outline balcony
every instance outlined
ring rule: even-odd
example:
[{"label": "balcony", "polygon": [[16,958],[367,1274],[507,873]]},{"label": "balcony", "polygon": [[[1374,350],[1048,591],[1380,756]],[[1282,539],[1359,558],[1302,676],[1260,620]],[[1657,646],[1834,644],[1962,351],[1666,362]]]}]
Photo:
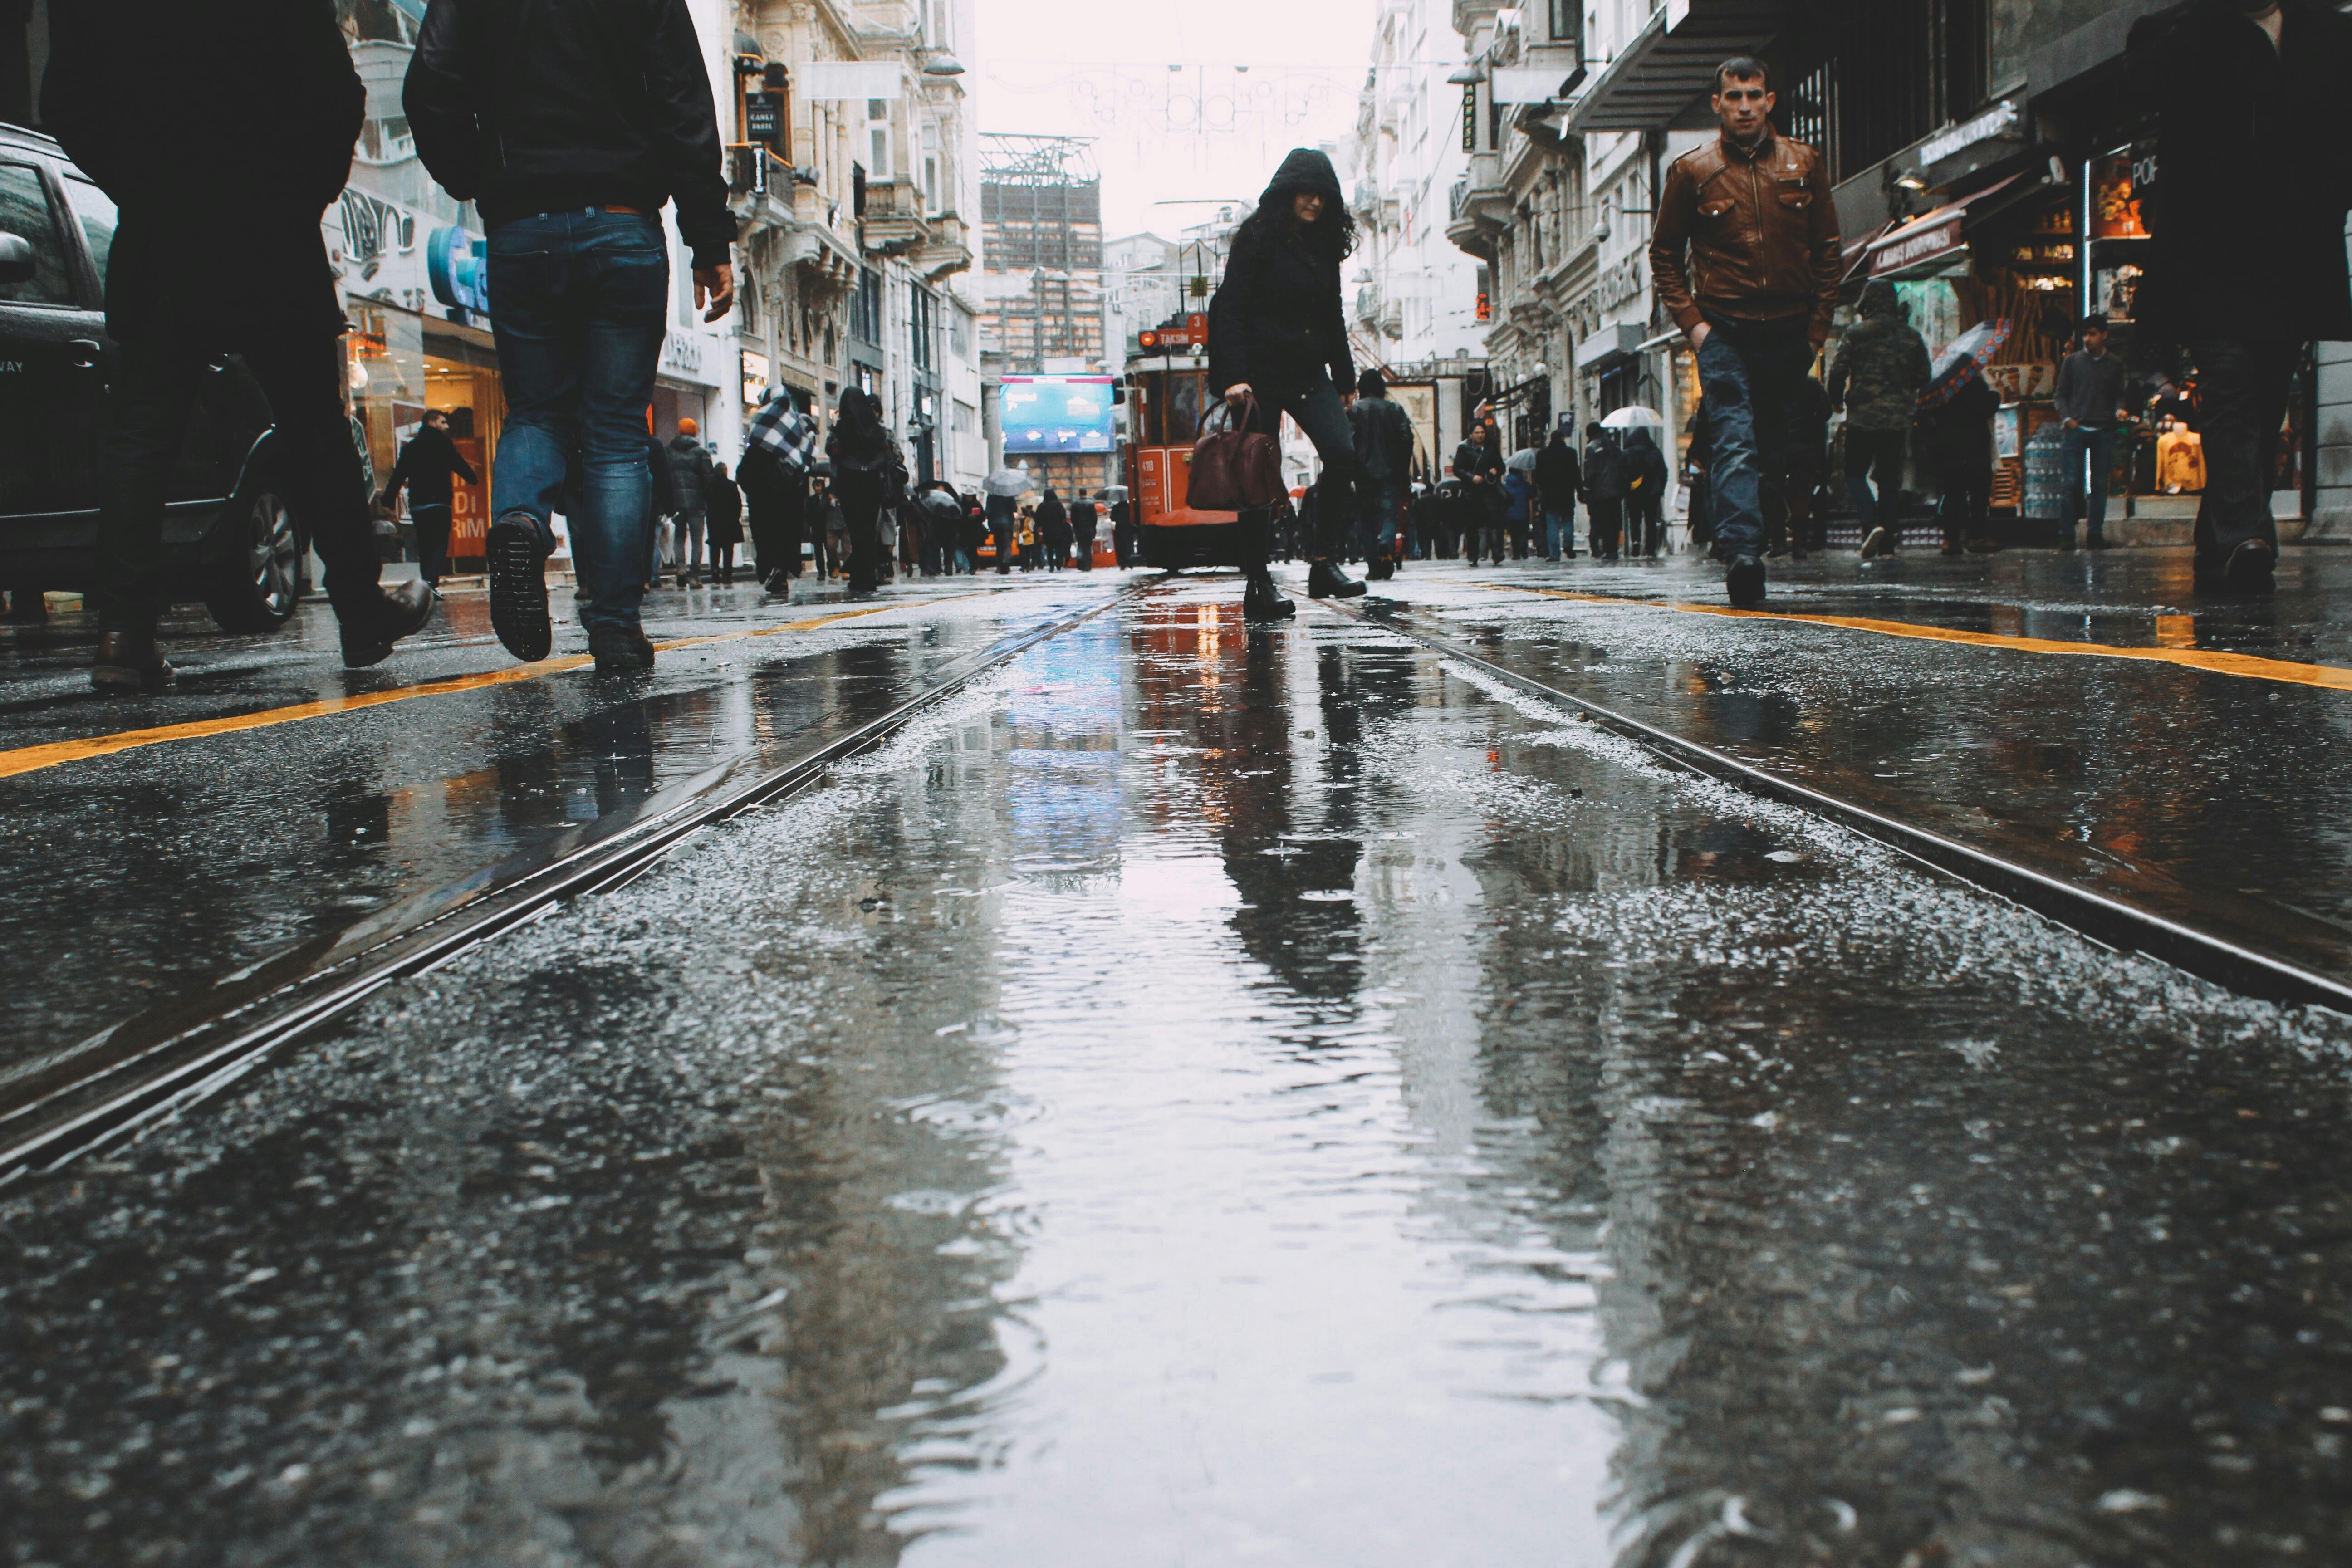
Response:
[{"label": "balcony", "polygon": [[1381,302],[1377,286],[1372,284],[1360,285],[1357,292],[1355,306],[1355,319],[1368,330],[1377,331],[1381,316]]},{"label": "balcony", "polygon": [[730,207],[740,220],[754,227],[789,228],[793,220],[794,170],[767,148],[757,144],[740,144],[728,147]]},{"label": "balcony", "polygon": [[1513,205],[1509,191],[1502,183],[1500,156],[1493,152],[1472,154],[1468,179],[1455,184],[1449,193],[1449,219],[1445,230],[1448,240],[1467,254],[1492,262],[1495,242],[1510,229]]},{"label": "balcony", "polygon": [[935,284],[947,276],[970,269],[975,258],[971,248],[972,236],[960,215],[950,212],[929,218],[929,238],[912,252],[910,259],[926,280]]},{"label": "balcony", "polygon": [[842,295],[855,281],[860,268],[855,251],[832,226],[841,206],[824,198],[812,174],[793,169],[762,146],[742,145],[728,148],[731,210],[740,222],[740,238],[745,257],[756,265],[802,268],[801,288],[808,300],[820,303]]},{"label": "balcony", "polygon": [[899,175],[887,180],[867,180],[863,224],[865,247],[868,251],[887,255],[907,255],[928,246],[933,239],[932,225],[922,216],[923,196],[909,175]]}]

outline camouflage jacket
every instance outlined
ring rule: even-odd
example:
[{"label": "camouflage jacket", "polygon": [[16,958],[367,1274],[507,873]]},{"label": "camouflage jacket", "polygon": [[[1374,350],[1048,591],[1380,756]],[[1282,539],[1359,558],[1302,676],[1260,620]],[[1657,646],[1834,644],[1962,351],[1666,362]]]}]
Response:
[{"label": "camouflage jacket", "polygon": [[1923,339],[1898,313],[1867,314],[1843,342],[1831,371],[1828,389],[1831,400],[1844,405],[1848,428],[1879,431],[1907,430],[1913,422],[1918,397],[1929,380],[1930,362]]}]

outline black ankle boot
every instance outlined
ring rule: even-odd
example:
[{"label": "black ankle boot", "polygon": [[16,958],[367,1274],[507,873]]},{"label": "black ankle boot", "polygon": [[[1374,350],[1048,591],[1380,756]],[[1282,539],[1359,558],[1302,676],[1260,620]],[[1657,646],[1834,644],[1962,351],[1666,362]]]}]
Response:
[{"label": "black ankle boot", "polygon": [[1265,567],[1248,570],[1244,603],[1244,620],[1254,622],[1265,622],[1287,619],[1296,616],[1295,603],[1278,593]]},{"label": "black ankle boot", "polygon": [[1310,565],[1308,590],[1310,597],[1318,599],[1331,597],[1342,598],[1361,595],[1367,591],[1362,582],[1348,578],[1333,560],[1319,560]]}]

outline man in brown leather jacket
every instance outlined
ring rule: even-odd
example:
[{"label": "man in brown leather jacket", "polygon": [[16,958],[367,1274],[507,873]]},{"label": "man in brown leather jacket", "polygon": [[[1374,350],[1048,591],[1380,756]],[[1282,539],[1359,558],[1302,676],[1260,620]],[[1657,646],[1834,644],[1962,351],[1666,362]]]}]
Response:
[{"label": "man in brown leather jacket", "polygon": [[1714,105],[1722,131],[1717,140],[1673,163],[1660,196],[1650,254],[1658,299],[1688,337],[1697,356],[1711,442],[1709,476],[1717,555],[1728,562],[1727,589],[1734,605],[1751,605],[1764,598],[1764,484],[1783,469],[1789,407],[1826,338],[1838,295],[1843,257],[1826,169],[1816,150],[1776,133],[1769,118],[1776,102],[1762,62],[1739,57],[1719,66]]}]

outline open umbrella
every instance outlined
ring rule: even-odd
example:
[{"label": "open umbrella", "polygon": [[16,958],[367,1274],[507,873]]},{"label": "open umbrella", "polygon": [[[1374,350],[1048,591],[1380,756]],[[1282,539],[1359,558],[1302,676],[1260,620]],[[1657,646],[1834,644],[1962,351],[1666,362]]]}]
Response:
[{"label": "open umbrella", "polygon": [[995,496],[1017,497],[1026,492],[1031,487],[1030,477],[1025,469],[1002,468],[991,472],[982,483],[986,494]]},{"label": "open umbrella", "polygon": [[1537,448],[1529,447],[1514,453],[1507,460],[1507,468],[1511,470],[1532,473],[1538,466],[1538,452]]},{"label": "open umbrella", "polygon": [[1604,428],[1628,429],[1637,426],[1664,426],[1664,421],[1660,414],[1645,406],[1630,405],[1614,411],[1598,421]]},{"label": "open umbrella", "polygon": [[1930,383],[1918,399],[1917,407],[1922,414],[1948,401],[1980,371],[2012,332],[2012,322],[2004,317],[1984,321],[1959,335],[1932,359]]}]

